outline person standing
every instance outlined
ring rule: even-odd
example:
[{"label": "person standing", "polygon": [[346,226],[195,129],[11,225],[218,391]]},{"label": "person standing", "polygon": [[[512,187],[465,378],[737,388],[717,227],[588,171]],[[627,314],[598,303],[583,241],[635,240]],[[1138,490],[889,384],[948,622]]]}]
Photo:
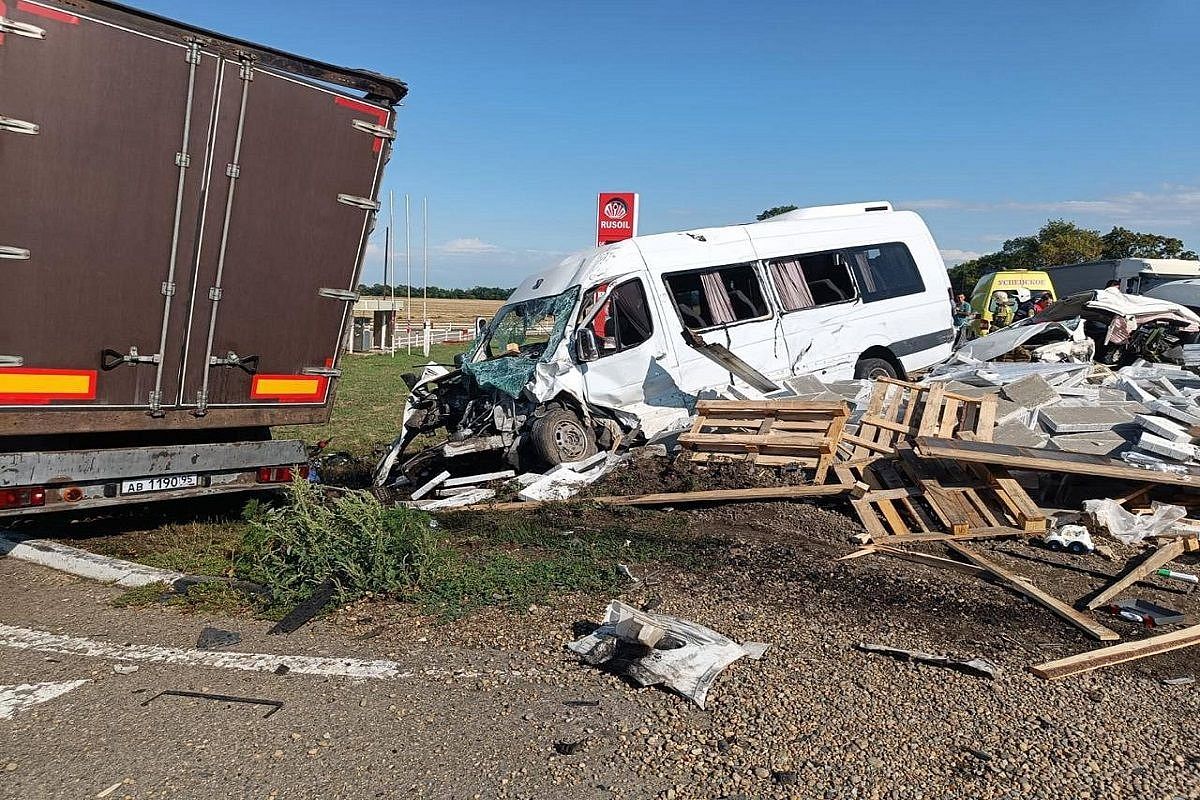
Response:
[{"label": "person standing", "polygon": [[1002,328],[1011,325],[1014,320],[1014,304],[1009,298],[1007,292],[1002,291],[998,291],[993,294],[993,301],[995,305],[995,309],[992,313],[992,329]]},{"label": "person standing", "polygon": [[973,315],[972,308],[965,295],[961,293],[957,295],[953,304],[953,321],[956,329],[960,329],[968,323]]}]

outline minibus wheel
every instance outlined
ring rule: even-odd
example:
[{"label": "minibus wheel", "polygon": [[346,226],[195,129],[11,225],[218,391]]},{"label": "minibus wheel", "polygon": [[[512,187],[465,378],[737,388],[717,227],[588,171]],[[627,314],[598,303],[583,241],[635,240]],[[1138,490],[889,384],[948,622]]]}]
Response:
[{"label": "minibus wheel", "polygon": [[534,421],[530,431],[531,444],[536,454],[546,463],[552,465],[580,460],[597,453],[596,440],[593,432],[574,411],[564,408],[555,408]]},{"label": "minibus wheel", "polygon": [[855,378],[864,378],[874,380],[880,378],[897,378],[896,368],[887,360],[879,358],[863,358],[858,361],[855,368]]}]

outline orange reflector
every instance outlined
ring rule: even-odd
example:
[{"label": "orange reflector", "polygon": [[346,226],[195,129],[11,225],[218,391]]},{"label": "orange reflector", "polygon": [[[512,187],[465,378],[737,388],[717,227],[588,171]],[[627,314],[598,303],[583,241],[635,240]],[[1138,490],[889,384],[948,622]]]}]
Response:
[{"label": "orange reflector", "polygon": [[273,375],[263,374],[253,376],[250,397],[256,400],[275,400],[281,402],[324,402],[328,381],[326,376],[290,375]]},{"label": "orange reflector", "polygon": [[0,368],[0,404],[45,404],[55,400],[94,400],[96,396],[97,371],[29,368]]}]

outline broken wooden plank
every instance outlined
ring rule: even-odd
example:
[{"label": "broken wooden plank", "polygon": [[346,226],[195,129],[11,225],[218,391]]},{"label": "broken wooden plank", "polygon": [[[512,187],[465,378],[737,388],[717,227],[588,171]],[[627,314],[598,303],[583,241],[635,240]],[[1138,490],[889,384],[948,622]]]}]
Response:
[{"label": "broken wooden plank", "polygon": [[[668,505],[709,502],[786,500],[816,497],[826,497],[849,493],[853,487],[849,484],[807,485],[708,490],[619,496],[600,496],[580,499],[586,502],[615,506]],[[484,504],[468,507],[469,510],[504,511],[534,509],[548,502],[563,502],[559,501],[522,501]]]},{"label": "broken wooden plank", "polygon": [[923,458],[944,459],[979,463],[1037,471],[1058,472],[1198,488],[1200,484],[1200,470],[1188,467],[1184,473],[1152,471],[1131,466],[1105,457],[996,444],[985,442],[919,437],[916,442],[917,454]]},{"label": "broken wooden plank", "polygon": [[952,541],[946,541],[945,545],[975,565],[983,569],[1022,595],[1042,605],[1061,618],[1075,626],[1092,637],[1102,641],[1114,641],[1120,639],[1119,634],[1104,626],[1064,602],[1040,589],[1027,579],[1013,572],[966,546]]},{"label": "broken wooden plank", "polygon": [[1132,641],[1063,658],[1030,667],[1030,671],[1039,677],[1049,680],[1057,680],[1097,669],[1200,644],[1200,625],[1195,625],[1183,629],[1137,641]]},{"label": "broken wooden plank", "polygon": [[1018,537],[1025,535],[1020,529],[997,527],[999,528],[976,529],[963,534],[941,533],[916,533],[887,537],[883,540],[887,545],[917,542],[949,542]]},{"label": "broken wooden plank", "polygon": [[1184,540],[1176,539],[1163,544],[1132,564],[1086,604],[1087,609],[1094,609],[1106,603],[1128,587],[1151,574],[1160,567],[1181,555],[1185,550]]},{"label": "broken wooden plank", "polygon": [[903,560],[930,566],[956,571],[978,577],[986,574],[986,570],[974,565],[918,551],[912,551],[886,545],[874,545],[870,548],[875,552]]}]

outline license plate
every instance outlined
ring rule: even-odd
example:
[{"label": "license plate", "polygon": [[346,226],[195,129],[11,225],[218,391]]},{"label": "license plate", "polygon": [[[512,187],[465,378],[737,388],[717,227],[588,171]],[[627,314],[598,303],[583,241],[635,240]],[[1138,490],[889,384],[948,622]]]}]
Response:
[{"label": "license plate", "polygon": [[121,485],[121,494],[131,494],[160,492],[195,487],[199,486],[199,475],[172,475],[123,481]]}]

